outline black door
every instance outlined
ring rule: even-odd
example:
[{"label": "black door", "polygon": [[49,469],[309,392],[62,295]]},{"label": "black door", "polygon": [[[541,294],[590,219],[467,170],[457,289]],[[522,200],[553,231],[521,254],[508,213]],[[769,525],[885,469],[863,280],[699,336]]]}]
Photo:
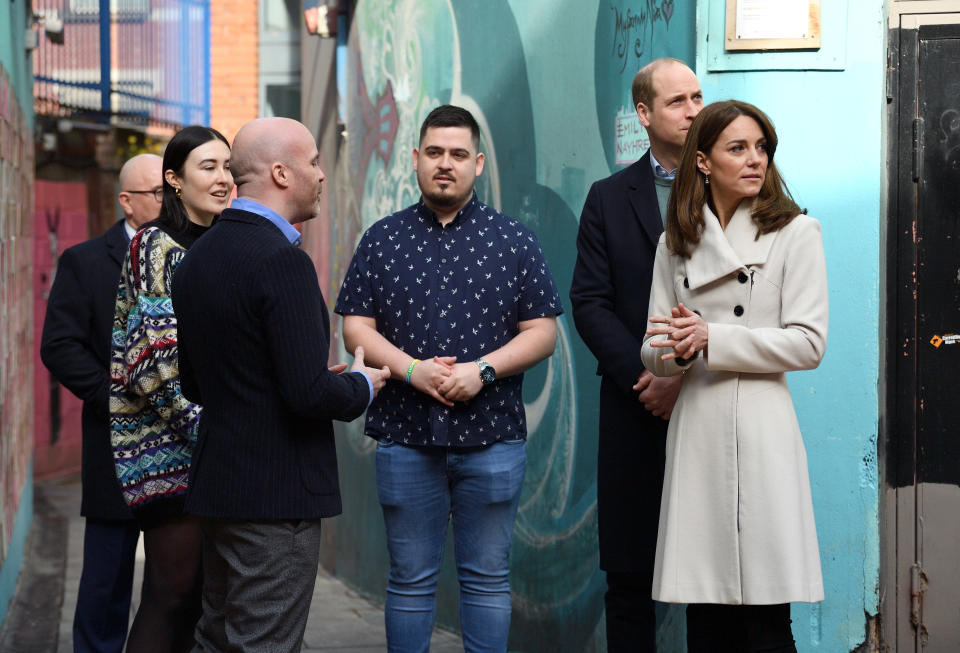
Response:
[{"label": "black door", "polygon": [[887,515],[896,525],[885,530],[885,562],[897,568],[884,573],[884,638],[893,651],[960,651],[960,449],[960,24],[894,30],[891,40],[891,126],[896,125],[897,135],[891,154],[892,167],[890,217],[888,233],[888,336],[885,416]]}]

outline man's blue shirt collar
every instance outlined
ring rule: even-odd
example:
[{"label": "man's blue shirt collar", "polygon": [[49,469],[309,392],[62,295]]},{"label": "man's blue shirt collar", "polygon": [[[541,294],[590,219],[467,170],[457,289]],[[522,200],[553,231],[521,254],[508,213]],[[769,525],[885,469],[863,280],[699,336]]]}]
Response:
[{"label": "man's blue shirt collar", "polygon": [[229,208],[244,211],[256,214],[266,219],[278,227],[291,244],[299,247],[302,241],[300,232],[295,228],[285,219],[272,209],[252,200],[244,198],[235,198]]},{"label": "man's blue shirt collar", "polygon": [[655,176],[664,179],[673,180],[676,174],[676,168],[672,170],[666,170],[656,159],[651,148],[650,153],[650,162]]}]

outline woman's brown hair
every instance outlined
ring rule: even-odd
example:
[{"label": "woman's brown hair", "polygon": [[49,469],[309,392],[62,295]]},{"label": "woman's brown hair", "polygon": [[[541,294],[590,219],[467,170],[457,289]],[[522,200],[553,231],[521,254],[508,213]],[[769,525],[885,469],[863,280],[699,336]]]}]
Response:
[{"label": "woman's brown hair", "polygon": [[711,104],[704,108],[691,125],[682,150],[680,162],[668,202],[666,225],[666,243],[671,253],[689,259],[691,247],[699,243],[704,227],[703,205],[706,201],[714,210],[704,175],[697,168],[697,151],[709,153],[724,129],[739,116],[748,116],[757,122],[765,137],[768,162],[765,178],[755,202],[751,216],[757,227],[757,236],[778,230],[786,225],[801,211],[793,199],[774,162],[774,155],[777,145],[777,135],[769,118],[755,106],[741,101],[730,100]]}]

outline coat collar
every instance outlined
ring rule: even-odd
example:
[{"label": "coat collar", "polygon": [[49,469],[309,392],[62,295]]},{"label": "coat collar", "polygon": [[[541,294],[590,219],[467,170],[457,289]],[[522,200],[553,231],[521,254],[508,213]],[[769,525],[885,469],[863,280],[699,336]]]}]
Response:
[{"label": "coat collar", "polygon": [[650,154],[649,150],[639,160],[626,169],[627,181],[630,189],[629,196],[629,201],[635,216],[642,226],[652,245],[656,246],[664,230],[662,217],[660,213],[650,160]]},{"label": "coat collar", "polygon": [[269,226],[275,229],[279,232],[279,228],[274,225],[267,219],[255,213],[240,209],[228,208],[223,211],[220,215],[220,220],[225,221],[236,221],[258,226]]},{"label": "coat collar", "polygon": [[115,262],[122,264],[129,245],[125,229],[125,221],[121,219],[104,233],[106,247],[109,255]]},{"label": "coat collar", "polygon": [[292,245],[284,233],[279,227],[268,219],[256,213],[241,209],[228,208],[221,213],[217,222],[239,222],[265,229],[272,233],[282,236],[285,242]]},{"label": "coat collar", "polygon": [[765,263],[777,232],[771,232],[757,237],[757,228],[751,217],[753,203],[741,203],[724,231],[721,227],[719,220],[705,202],[703,207],[704,229],[700,241],[691,253],[691,257],[686,263],[686,275],[691,289],[702,287],[737,271]]}]

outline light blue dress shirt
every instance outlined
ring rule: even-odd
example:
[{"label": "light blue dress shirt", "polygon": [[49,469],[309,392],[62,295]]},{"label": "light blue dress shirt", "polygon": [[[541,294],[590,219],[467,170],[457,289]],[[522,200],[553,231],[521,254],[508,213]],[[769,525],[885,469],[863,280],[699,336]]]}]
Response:
[{"label": "light blue dress shirt", "polygon": [[650,162],[655,176],[664,179],[673,180],[676,174],[676,168],[668,171],[656,160],[651,148],[650,153]]},{"label": "light blue dress shirt", "polygon": [[288,221],[270,208],[252,200],[244,198],[237,198],[232,201],[230,208],[244,211],[260,215],[278,227],[290,243],[298,247],[302,244],[302,238],[300,232]]}]

